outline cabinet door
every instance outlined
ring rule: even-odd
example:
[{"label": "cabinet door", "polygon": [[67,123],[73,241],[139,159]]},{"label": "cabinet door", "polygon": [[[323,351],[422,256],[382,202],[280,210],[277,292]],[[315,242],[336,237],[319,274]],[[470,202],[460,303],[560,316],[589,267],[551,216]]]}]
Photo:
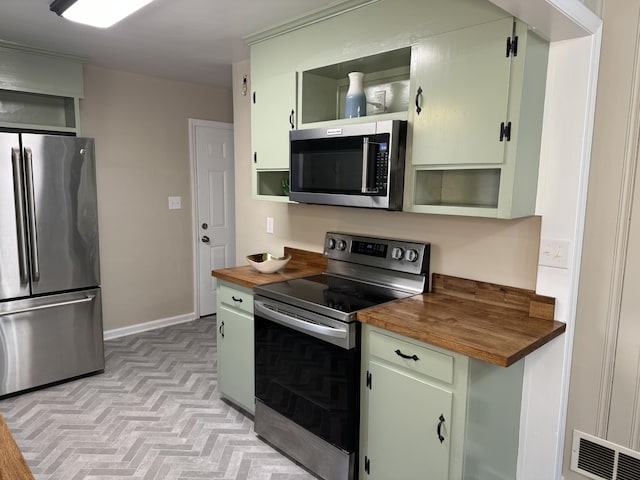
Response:
[{"label": "cabinet door", "polygon": [[[368,366],[371,377],[371,388],[368,392],[368,425],[367,444],[368,476],[365,472],[362,478],[385,480],[394,479],[401,480],[448,479],[449,463],[452,399],[452,392],[437,387],[416,376],[412,376],[393,369],[370,359]],[[444,441],[440,442],[438,434],[441,415],[444,419],[439,428]]]},{"label": "cabinet door", "polygon": [[218,339],[217,343],[218,349],[218,389],[221,394],[249,412],[253,414],[255,409],[254,392],[254,340],[253,317],[249,315],[229,308],[223,304],[218,307],[217,317],[218,321]]},{"label": "cabinet door", "polygon": [[500,140],[500,127],[502,122],[506,122],[509,88],[510,58],[506,54],[506,43],[513,31],[513,18],[506,18],[496,21],[450,32],[425,39],[415,46],[412,56],[411,93],[422,110],[418,114],[416,107],[411,108],[409,117],[413,127],[412,152],[412,164],[417,165],[480,164],[494,164],[503,162],[506,142]]},{"label": "cabinet door", "polygon": [[296,76],[295,72],[287,71],[282,73],[266,74],[256,74],[253,79],[252,116],[252,140],[254,159],[254,167],[258,169],[289,169],[289,131],[295,127]]}]

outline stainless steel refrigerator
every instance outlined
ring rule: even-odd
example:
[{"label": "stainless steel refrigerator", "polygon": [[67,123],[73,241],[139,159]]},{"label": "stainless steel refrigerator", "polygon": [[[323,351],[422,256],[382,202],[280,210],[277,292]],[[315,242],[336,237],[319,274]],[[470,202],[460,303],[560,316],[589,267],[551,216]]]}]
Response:
[{"label": "stainless steel refrigerator", "polygon": [[99,259],[94,139],[65,136],[6,133],[0,132],[0,396],[103,370],[104,358]]}]

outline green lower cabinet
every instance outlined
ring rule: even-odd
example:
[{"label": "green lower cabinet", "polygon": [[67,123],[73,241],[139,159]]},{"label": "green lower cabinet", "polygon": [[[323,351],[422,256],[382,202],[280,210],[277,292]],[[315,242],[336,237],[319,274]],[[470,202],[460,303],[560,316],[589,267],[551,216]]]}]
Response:
[{"label": "green lower cabinet", "polygon": [[217,368],[218,372],[217,389],[222,396],[243,409],[253,414],[255,410],[254,383],[254,335],[253,298],[251,290],[238,286],[221,282],[218,288],[217,303]]},{"label": "green lower cabinet", "polygon": [[516,477],[522,383],[524,362],[520,361],[508,368],[500,367],[364,324],[362,340],[362,356],[361,418],[359,466],[360,479],[395,480],[482,480],[511,480]]},{"label": "green lower cabinet", "polygon": [[[369,396],[369,419],[374,420],[369,423],[369,438],[365,467],[369,478],[382,480],[395,479],[448,479],[450,442],[448,440],[452,406],[452,392],[435,386],[415,376],[396,370],[372,360],[367,367],[372,379],[372,386]],[[393,446],[388,445],[393,438]],[[444,439],[441,443],[438,434]]]}]

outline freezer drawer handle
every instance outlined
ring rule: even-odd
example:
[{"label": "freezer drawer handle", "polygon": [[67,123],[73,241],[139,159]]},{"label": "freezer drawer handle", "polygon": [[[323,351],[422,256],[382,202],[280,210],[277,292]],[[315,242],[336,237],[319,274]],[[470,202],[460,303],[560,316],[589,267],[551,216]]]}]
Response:
[{"label": "freezer drawer handle", "polygon": [[62,302],[37,306],[33,307],[15,310],[4,312],[0,312],[0,317],[17,314],[40,310],[65,306],[76,304],[91,302],[95,299],[95,295],[89,295],[84,298]]},{"label": "freezer drawer handle", "polygon": [[37,242],[36,223],[35,198],[33,176],[32,153],[31,148],[25,147],[24,150],[24,154],[26,161],[27,202],[29,211],[30,233],[30,240],[31,246],[30,250],[31,256],[31,268],[33,281],[40,281],[40,276],[38,250]]},{"label": "freezer drawer handle", "polygon": [[19,263],[20,279],[23,284],[28,282],[28,273],[27,242],[24,207],[24,193],[22,187],[22,171],[20,161],[20,150],[14,148],[12,151],[13,177],[14,181],[14,192],[16,208],[16,219],[18,243]]}]

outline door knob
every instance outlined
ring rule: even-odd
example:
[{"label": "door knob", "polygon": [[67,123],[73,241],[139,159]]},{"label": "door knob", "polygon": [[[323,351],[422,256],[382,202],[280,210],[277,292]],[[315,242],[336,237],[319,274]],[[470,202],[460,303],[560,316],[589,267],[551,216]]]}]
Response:
[{"label": "door knob", "polygon": [[210,243],[210,238],[207,236],[203,236],[202,239],[201,239],[203,243]]}]

